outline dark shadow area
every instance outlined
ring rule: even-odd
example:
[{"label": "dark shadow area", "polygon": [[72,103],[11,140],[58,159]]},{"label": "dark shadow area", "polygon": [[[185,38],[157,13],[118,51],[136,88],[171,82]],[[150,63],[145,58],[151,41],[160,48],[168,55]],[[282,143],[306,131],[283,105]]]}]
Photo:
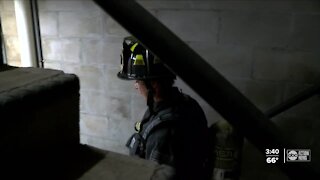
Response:
[{"label": "dark shadow area", "polygon": [[0,64],[0,72],[10,70],[17,68],[17,67],[4,64]]},{"label": "dark shadow area", "polygon": [[88,146],[81,145],[71,148],[57,148],[50,151],[41,151],[41,149],[32,152],[24,151],[4,153],[1,154],[1,167],[2,165],[0,176],[1,179],[5,178],[10,179],[50,179],[76,179],[80,178],[83,174],[91,168],[104,157],[105,152],[93,148]]},{"label": "dark shadow area", "polygon": [[77,179],[81,176],[103,158],[105,153],[101,151],[85,145],[80,145],[79,113],[79,80],[77,76],[63,73],[62,71],[49,70],[36,68],[17,68],[12,66],[2,65],[0,69],[0,120],[1,124],[0,129],[0,179]]}]

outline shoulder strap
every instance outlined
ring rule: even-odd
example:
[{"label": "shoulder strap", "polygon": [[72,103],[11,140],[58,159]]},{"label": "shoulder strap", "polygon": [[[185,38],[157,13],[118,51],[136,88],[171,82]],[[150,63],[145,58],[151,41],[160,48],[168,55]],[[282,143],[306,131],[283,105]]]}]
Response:
[{"label": "shoulder strap", "polygon": [[159,112],[154,118],[154,119],[146,128],[143,132],[142,137],[146,140],[149,134],[153,129],[161,124],[162,124],[166,122],[172,121],[172,118],[168,118],[173,116],[172,112],[171,114],[172,108],[168,108],[164,110]]}]

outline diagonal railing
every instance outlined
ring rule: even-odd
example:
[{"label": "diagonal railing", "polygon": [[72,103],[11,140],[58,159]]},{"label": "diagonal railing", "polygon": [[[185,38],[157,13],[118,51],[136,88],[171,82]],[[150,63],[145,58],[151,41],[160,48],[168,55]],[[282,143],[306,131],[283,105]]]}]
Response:
[{"label": "diagonal railing", "polygon": [[267,111],[265,113],[267,117],[271,118],[279,114],[304,101],[315,95],[320,93],[320,83],[317,83],[317,84],[301,92],[285,101],[273,107]]},{"label": "diagonal railing", "polygon": [[[296,148],[297,146],[282,134],[272,121],[253,104],[229,82],[194,51],[159,21],[146,10],[136,2],[132,0],[93,0],[99,5],[110,15],[154,53],[171,69],[206,101],[231,124],[242,132],[249,141],[257,147],[260,151],[264,153],[266,148]],[[311,179],[318,176],[312,168],[305,164],[294,163],[290,163],[283,164],[279,163],[280,168],[292,179]]]}]

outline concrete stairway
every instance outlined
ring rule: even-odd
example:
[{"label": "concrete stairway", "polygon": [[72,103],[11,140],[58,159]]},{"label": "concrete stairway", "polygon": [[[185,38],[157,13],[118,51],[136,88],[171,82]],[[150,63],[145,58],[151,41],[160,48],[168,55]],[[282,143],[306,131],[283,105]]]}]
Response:
[{"label": "concrete stairway", "polygon": [[87,146],[79,144],[79,91],[80,87],[78,77],[71,74],[66,74],[61,71],[36,68],[24,68],[0,67],[0,159],[1,163],[0,174],[0,179],[80,179],[84,180],[103,179],[113,180],[132,179],[142,180],[150,178],[158,166],[151,162],[111,152],[104,151]]}]

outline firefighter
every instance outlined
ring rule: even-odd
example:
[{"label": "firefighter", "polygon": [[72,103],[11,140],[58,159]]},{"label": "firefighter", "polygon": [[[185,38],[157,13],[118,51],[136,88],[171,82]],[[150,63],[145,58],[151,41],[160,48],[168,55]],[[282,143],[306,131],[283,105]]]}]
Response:
[{"label": "firefighter", "polygon": [[145,98],[148,108],[141,121],[136,122],[135,127],[136,132],[129,139],[126,145],[129,149],[130,155],[157,162],[161,165],[165,165],[166,169],[162,174],[166,174],[167,179],[181,179],[185,180],[208,179],[210,175],[210,168],[208,168],[209,143],[207,121],[204,113],[202,109],[196,101],[188,95],[184,94],[178,88],[173,86],[176,76],[157,57],[136,39],[131,36],[125,38],[123,42],[123,48],[121,56],[121,70],[117,75],[120,79],[129,80],[134,80],[134,88]]}]

